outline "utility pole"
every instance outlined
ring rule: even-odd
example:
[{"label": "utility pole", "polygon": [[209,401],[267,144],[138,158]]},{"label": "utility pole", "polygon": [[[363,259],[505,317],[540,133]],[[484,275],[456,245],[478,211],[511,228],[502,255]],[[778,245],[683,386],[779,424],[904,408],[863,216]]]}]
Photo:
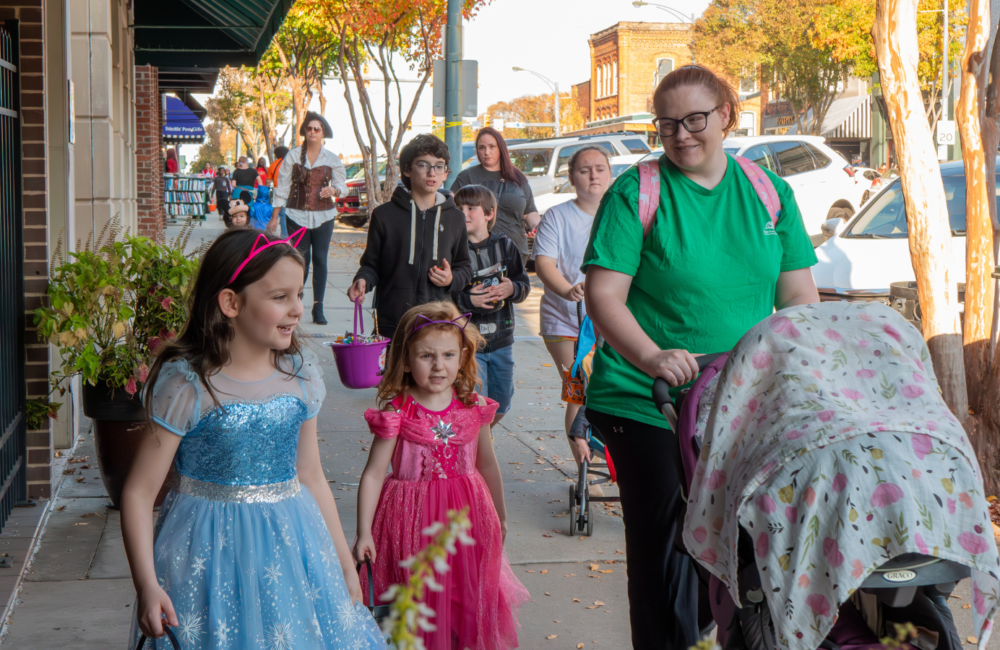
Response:
[{"label": "utility pole", "polygon": [[445,130],[445,141],[449,149],[451,173],[447,181],[447,187],[451,186],[461,169],[462,161],[462,110],[460,106],[461,62],[462,57],[461,20],[462,0],[447,0],[446,57]]},{"label": "utility pole", "polygon": [[558,82],[554,82],[554,95],[555,99],[554,104],[555,115],[554,119],[555,127],[555,137],[561,137],[560,118],[560,100]]},{"label": "utility pole", "polygon": [[[942,40],[943,44],[942,95],[941,99],[942,103],[942,114],[945,121],[951,121],[951,101],[952,93],[949,92],[949,0],[944,0],[943,7],[943,29]],[[946,150],[947,160],[952,160],[954,152],[953,145],[948,145]]]}]

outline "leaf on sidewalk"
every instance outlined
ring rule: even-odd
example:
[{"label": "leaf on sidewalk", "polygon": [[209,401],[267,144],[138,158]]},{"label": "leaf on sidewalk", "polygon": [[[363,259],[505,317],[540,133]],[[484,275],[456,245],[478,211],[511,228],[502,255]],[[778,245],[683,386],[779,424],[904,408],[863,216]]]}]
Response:
[{"label": "leaf on sidewalk", "polygon": [[576,598],[573,598],[573,602],[576,603],[582,602],[579,600],[581,599]]},{"label": "leaf on sidewalk", "polygon": [[569,574],[564,574],[564,577],[575,577],[575,574],[571,574],[573,573]]},{"label": "leaf on sidewalk", "polygon": [[81,518],[87,518],[95,516],[99,516],[97,512],[93,512],[89,513],[81,514]]},{"label": "leaf on sidewalk", "polygon": [[599,606],[604,606],[605,604],[604,602],[599,600],[595,600],[594,603],[594,605]]},{"label": "leaf on sidewalk", "polygon": [[599,570],[598,573],[607,574],[609,574],[613,572],[613,570],[611,569],[608,569],[604,570]]},{"label": "leaf on sidewalk", "polygon": [[551,593],[549,592],[544,592],[544,595],[549,596],[551,596]]},{"label": "leaf on sidewalk", "polygon": [[555,634],[551,634],[545,637],[549,640],[555,639],[559,636]]},{"label": "leaf on sidewalk", "polygon": [[589,568],[592,571],[596,571],[598,568],[599,570],[599,564],[595,563],[590,563]]},{"label": "leaf on sidewalk", "polygon": [[546,574],[550,571],[546,570],[543,570],[539,573],[544,574]]},{"label": "leaf on sidewalk", "polygon": [[591,605],[593,606],[588,606],[585,608],[590,609],[595,609],[599,607],[598,605]]},{"label": "leaf on sidewalk", "polygon": [[542,536],[548,538],[550,538],[554,536],[552,535],[547,533],[543,533]]},{"label": "leaf on sidewalk", "polygon": [[67,468],[63,470],[62,474],[65,475],[72,475],[76,473],[76,469],[74,468]]},{"label": "leaf on sidewalk", "polygon": [[971,609],[972,605],[970,604],[964,604],[963,606],[962,604],[962,609]]},{"label": "leaf on sidewalk", "polygon": [[582,643],[578,643],[576,647],[578,649],[576,650],[581,650],[584,646],[584,644]]},{"label": "leaf on sidewalk", "polygon": [[81,483],[85,482],[86,478],[82,476],[78,478],[77,477],[76,482]]},{"label": "leaf on sidewalk", "polygon": [[537,571],[533,570],[525,570],[526,573],[534,573]]}]

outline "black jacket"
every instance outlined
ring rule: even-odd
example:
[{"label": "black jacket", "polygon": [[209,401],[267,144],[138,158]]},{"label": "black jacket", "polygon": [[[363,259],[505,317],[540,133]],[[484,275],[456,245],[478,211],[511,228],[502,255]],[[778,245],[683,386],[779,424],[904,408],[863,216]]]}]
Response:
[{"label": "black jacket", "polygon": [[[408,190],[398,186],[389,202],[374,209],[369,227],[366,249],[360,260],[360,268],[353,281],[365,279],[367,291],[375,290],[374,306],[377,310],[382,333],[392,336],[387,327],[395,328],[404,313],[414,306],[449,298],[450,292],[460,290],[468,284],[471,274],[465,217],[451,199],[438,194],[440,203],[424,212],[413,204]],[[439,287],[431,282],[428,274],[432,266],[440,266],[444,258],[450,262],[453,278],[451,287]]]},{"label": "black jacket", "polygon": [[[452,295],[455,302],[462,312],[472,312],[472,322],[488,342],[484,351],[492,351],[511,345],[514,339],[514,309],[513,304],[522,302],[528,297],[531,288],[529,278],[524,268],[521,255],[515,243],[500,231],[493,231],[487,239],[478,243],[468,243],[472,274],[470,281],[461,291],[453,291]],[[514,294],[499,306],[490,308],[478,308],[473,306],[470,293],[471,288],[482,281],[476,274],[481,271],[488,277],[498,278],[500,273],[490,273],[491,269],[498,266],[507,267],[503,277],[509,278],[514,286]]]}]

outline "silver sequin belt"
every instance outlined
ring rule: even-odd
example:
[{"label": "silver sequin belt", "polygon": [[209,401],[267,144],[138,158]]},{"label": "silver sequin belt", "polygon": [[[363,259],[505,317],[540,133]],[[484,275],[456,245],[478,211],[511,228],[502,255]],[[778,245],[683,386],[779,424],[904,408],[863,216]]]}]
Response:
[{"label": "silver sequin belt", "polygon": [[297,478],[282,482],[260,485],[225,485],[203,481],[180,475],[180,479],[175,486],[177,492],[206,500],[245,503],[274,503],[297,496],[302,489]]}]

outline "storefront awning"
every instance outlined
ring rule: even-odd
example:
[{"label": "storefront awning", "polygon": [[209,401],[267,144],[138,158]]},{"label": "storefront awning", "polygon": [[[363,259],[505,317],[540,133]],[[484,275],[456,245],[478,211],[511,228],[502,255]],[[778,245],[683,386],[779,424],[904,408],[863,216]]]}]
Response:
[{"label": "storefront awning", "polygon": [[871,139],[871,95],[866,95],[847,97],[835,100],[830,106],[823,121],[822,130],[822,135],[827,138],[834,139]]},{"label": "storefront awning", "polygon": [[151,65],[161,67],[215,68],[247,66],[255,67],[266,50],[292,5],[292,0],[181,0],[167,3],[147,1],[134,3],[134,49],[136,65]]},{"label": "storefront awning", "polygon": [[197,144],[202,142],[206,134],[203,126],[200,120],[184,102],[174,96],[164,95],[163,142],[175,144],[193,143]]}]

